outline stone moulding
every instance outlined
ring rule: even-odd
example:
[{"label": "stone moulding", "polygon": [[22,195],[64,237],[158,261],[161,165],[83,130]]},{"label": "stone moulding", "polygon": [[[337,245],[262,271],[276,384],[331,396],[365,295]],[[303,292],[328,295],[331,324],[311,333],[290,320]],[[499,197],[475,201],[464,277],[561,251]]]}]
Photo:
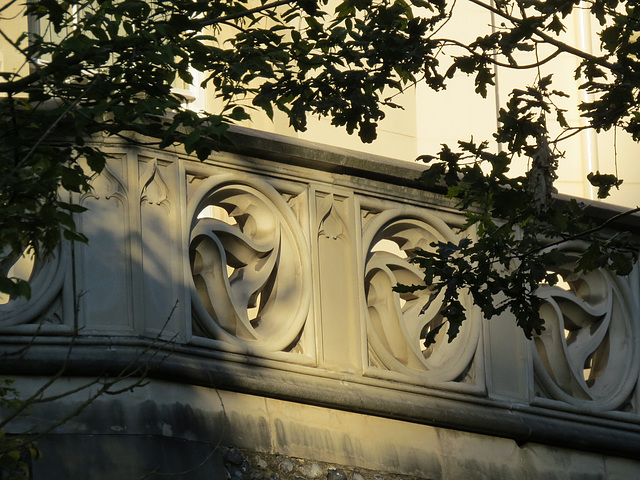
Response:
[{"label": "stone moulding", "polygon": [[[578,413],[569,414],[557,410],[474,397],[458,393],[429,388],[395,389],[383,380],[347,381],[341,376],[326,372],[323,376],[311,367],[283,368],[274,361],[261,361],[232,354],[172,345],[163,350],[152,351],[139,359],[140,351],[152,346],[151,342],[137,339],[121,340],[106,347],[104,338],[78,339],[70,355],[67,341],[61,338],[58,344],[36,344],[23,359],[2,363],[0,372],[15,375],[27,375],[37,371],[39,375],[52,375],[58,372],[63,359],[68,355],[65,371],[68,376],[88,377],[118,373],[136,358],[146,368],[148,377],[180,383],[250,394],[415,423],[511,439],[521,446],[530,443],[562,447],[636,459],[640,446],[640,425],[624,421],[586,417]],[[8,352],[5,344],[1,353]],[[50,359],[62,359],[54,363]]]},{"label": "stone moulding", "polygon": [[[463,220],[450,201],[438,193],[421,191],[415,183],[422,167],[235,127],[229,136],[236,145],[200,164],[180,152],[160,151],[113,142],[105,145],[114,155],[91,195],[78,199],[93,211],[78,220],[90,240],[88,245],[64,245],[52,261],[32,268],[33,285],[41,295],[28,301],[10,301],[0,306],[1,373],[8,375],[51,375],[62,367],[69,376],[113,375],[133,362],[143,365],[150,377],[440,427],[513,439],[519,444],[530,442],[635,458],[640,450],[640,392],[638,387],[640,338],[638,269],[622,280],[602,271],[583,278],[568,278],[565,289],[548,289],[544,317],[549,319],[549,334],[528,342],[507,315],[487,322],[470,306],[468,323],[453,344],[441,339],[427,350],[420,345],[427,331],[439,324],[439,300],[426,291],[402,296],[391,289],[396,282],[420,283],[420,272],[408,261],[414,248],[428,248],[432,240],[457,240]],[[639,232],[640,221],[634,216],[616,227]],[[593,204],[594,215],[603,215],[607,207]],[[17,357],[9,355],[25,344],[31,345]]]}]

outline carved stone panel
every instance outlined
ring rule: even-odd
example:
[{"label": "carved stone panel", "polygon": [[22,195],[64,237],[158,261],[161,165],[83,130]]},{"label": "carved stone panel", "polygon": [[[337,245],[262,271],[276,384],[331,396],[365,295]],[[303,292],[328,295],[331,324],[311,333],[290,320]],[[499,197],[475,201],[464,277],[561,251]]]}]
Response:
[{"label": "carved stone panel", "polygon": [[404,209],[379,213],[365,225],[363,246],[365,250],[365,278],[364,282],[370,363],[379,369],[409,375],[414,381],[430,383],[461,381],[467,379],[471,370],[478,343],[480,331],[478,319],[473,318],[466,322],[455,340],[449,344],[442,333],[435,344],[425,349],[423,341],[429,330],[441,324],[443,320],[439,313],[442,303],[441,297],[428,288],[411,293],[397,293],[392,289],[396,284],[411,285],[424,285],[423,275],[419,268],[409,261],[413,250],[418,248],[428,250],[433,241],[455,241],[456,234],[437,216],[415,209]]},{"label": "carved stone panel", "polygon": [[355,233],[353,209],[353,199],[348,196],[317,191],[315,197],[315,204],[317,243],[317,251],[314,258],[316,269],[314,273],[317,279],[318,293],[319,330],[320,360],[322,368],[346,372],[362,372],[361,332],[359,321],[358,285],[356,260]]},{"label": "carved stone panel", "polygon": [[292,209],[277,190],[265,182],[255,178],[233,174],[223,174],[209,178],[202,183],[189,201],[191,270],[193,277],[192,307],[195,319],[194,334],[215,339],[253,353],[288,351],[296,347],[309,313],[311,294],[310,260],[307,244]]},{"label": "carved stone panel", "polygon": [[182,329],[177,326],[183,302],[183,294],[179,291],[182,256],[180,245],[180,227],[176,209],[176,164],[161,159],[139,155],[139,179],[140,209],[142,281],[144,304],[144,330],[153,335],[160,334],[170,338]]},{"label": "carved stone panel", "polygon": [[634,391],[637,387],[640,364],[638,345],[639,334],[637,293],[632,290],[629,278],[618,277],[603,268],[589,273],[573,274],[568,270],[559,272],[564,276],[564,282],[556,286],[540,287],[539,294],[547,299],[541,313],[545,323],[545,329],[534,341],[534,367],[538,395],[567,403],[589,411],[629,410],[634,408],[630,402]]},{"label": "carved stone panel", "polygon": [[76,245],[76,276],[78,281],[77,288],[81,326],[88,331],[104,331],[130,333],[134,331],[134,317],[131,302],[132,283],[131,278],[131,246],[136,232],[132,231],[131,214],[129,206],[129,180],[131,164],[127,155],[114,154],[101,173],[92,179],[92,190],[81,197],[80,203],[89,210],[79,216],[78,227],[90,240],[88,244]]}]

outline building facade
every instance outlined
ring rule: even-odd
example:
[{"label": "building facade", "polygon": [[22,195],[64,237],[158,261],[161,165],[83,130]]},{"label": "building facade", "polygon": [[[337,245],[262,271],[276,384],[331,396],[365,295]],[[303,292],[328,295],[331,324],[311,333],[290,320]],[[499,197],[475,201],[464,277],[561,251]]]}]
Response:
[{"label": "building facade", "polygon": [[[461,138],[490,138],[496,124],[496,111],[517,79],[500,70],[496,87],[484,101],[471,93],[471,80],[461,79],[450,86],[451,97],[431,95],[418,85],[398,100],[406,109],[389,112],[373,145],[364,145],[318,120],[304,133],[293,132],[281,117],[270,123],[256,114],[250,127],[232,127],[229,147],[201,162],[178,148],[156,149],[113,139],[95,139],[111,156],[105,169],[92,179],[92,190],[72,199],[89,210],[77,217],[78,229],[90,239],[88,244],[63,242],[50,258],[36,262],[27,256],[16,261],[11,272],[32,282],[32,298],[0,298],[0,368],[31,406],[27,410],[4,409],[6,434],[36,439],[42,458],[31,458],[33,479],[69,478],[124,479],[154,478],[275,480],[318,479],[336,480],[499,479],[630,479],[640,477],[640,270],[622,279],[603,269],[567,278],[563,285],[544,287],[546,331],[528,341],[508,313],[488,321],[467,299],[469,318],[453,343],[442,336],[428,349],[422,344],[427,332],[441,324],[441,299],[428,288],[412,294],[395,293],[395,284],[423,284],[422,273],[410,260],[413,251],[437,241],[457,241],[465,219],[449,198],[423,189],[415,182],[423,167],[412,159]],[[593,193],[583,180],[590,170],[612,171],[612,137],[587,134],[573,138],[559,184],[564,192],[589,199]],[[616,138],[620,173],[632,193],[635,180],[631,159],[635,146]],[[477,35],[468,25],[495,26],[495,20],[471,7],[453,28]],[[578,95],[570,64],[550,64],[563,88]],[[179,86],[193,97],[193,108],[211,108],[214,100],[190,85]],[[24,59],[3,44],[3,70],[20,70]],[[591,49],[587,20],[576,17],[574,39]],[[610,227],[639,234],[639,220],[632,216]],[[607,219],[621,210],[593,203],[593,216]],[[633,193],[613,200],[631,206]],[[26,27],[13,22],[9,37]],[[580,251],[580,244],[566,244],[567,251]]]}]

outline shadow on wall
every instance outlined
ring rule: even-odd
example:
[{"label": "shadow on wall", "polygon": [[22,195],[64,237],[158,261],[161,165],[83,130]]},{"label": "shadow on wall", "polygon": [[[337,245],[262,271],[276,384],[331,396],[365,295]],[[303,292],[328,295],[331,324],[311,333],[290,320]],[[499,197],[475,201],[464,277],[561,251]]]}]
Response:
[{"label": "shadow on wall", "polygon": [[[35,395],[34,405],[8,425],[9,433],[53,431],[37,441],[43,457],[33,463],[34,478],[159,478],[167,475],[179,478],[226,478],[220,445],[235,443],[223,401],[216,389],[217,378],[233,383],[234,372],[225,372],[225,361],[215,361],[215,371],[199,361],[199,354],[210,360],[221,357],[240,359],[246,352],[292,351],[298,343],[310,308],[309,259],[299,225],[279,192],[265,183],[239,174],[183,175],[177,161],[131,151],[115,154],[103,172],[93,180],[93,191],[76,200],[89,210],[78,217],[78,227],[89,239],[88,245],[63,243],[44,264],[19,263],[23,275],[32,277],[33,298],[4,301],[0,308],[0,328],[4,334],[2,372],[17,379],[23,398]],[[256,430],[236,432],[241,435],[269,435],[265,419],[256,416]],[[198,338],[206,350],[186,345]],[[269,437],[257,443],[268,448]],[[190,206],[182,199],[189,195]]]}]

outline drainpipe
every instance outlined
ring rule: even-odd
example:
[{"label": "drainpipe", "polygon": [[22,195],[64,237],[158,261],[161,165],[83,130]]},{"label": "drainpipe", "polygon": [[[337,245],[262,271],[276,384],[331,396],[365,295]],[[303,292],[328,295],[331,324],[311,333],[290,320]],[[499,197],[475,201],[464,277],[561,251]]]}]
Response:
[{"label": "drainpipe", "polygon": [[[596,189],[586,179],[586,174],[599,170],[598,143],[596,132],[590,128],[580,133],[583,154],[582,159],[583,174],[585,174],[583,191],[585,196],[591,199],[596,199]],[[593,49],[591,38],[592,27],[589,12],[585,1],[582,1],[577,11],[577,19],[576,19],[578,47],[582,50],[592,53]],[[588,102],[593,101],[593,95],[583,90],[579,90],[579,98],[581,102]],[[588,123],[585,118],[580,117],[580,125],[585,127]]]},{"label": "drainpipe", "polygon": [[[498,67],[494,62],[493,68],[495,83],[494,87],[495,97],[495,110],[496,128],[496,132],[499,125],[498,119],[499,117],[500,104],[499,77],[499,72]],[[491,34],[495,33],[496,29],[496,22],[495,15],[492,10],[490,14],[491,22]],[[502,144],[498,143],[498,152],[502,152]],[[494,0],[491,0],[490,3],[491,7],[495,8]],[[494,55],[494,60],[497,60],[497,55]]]}]

